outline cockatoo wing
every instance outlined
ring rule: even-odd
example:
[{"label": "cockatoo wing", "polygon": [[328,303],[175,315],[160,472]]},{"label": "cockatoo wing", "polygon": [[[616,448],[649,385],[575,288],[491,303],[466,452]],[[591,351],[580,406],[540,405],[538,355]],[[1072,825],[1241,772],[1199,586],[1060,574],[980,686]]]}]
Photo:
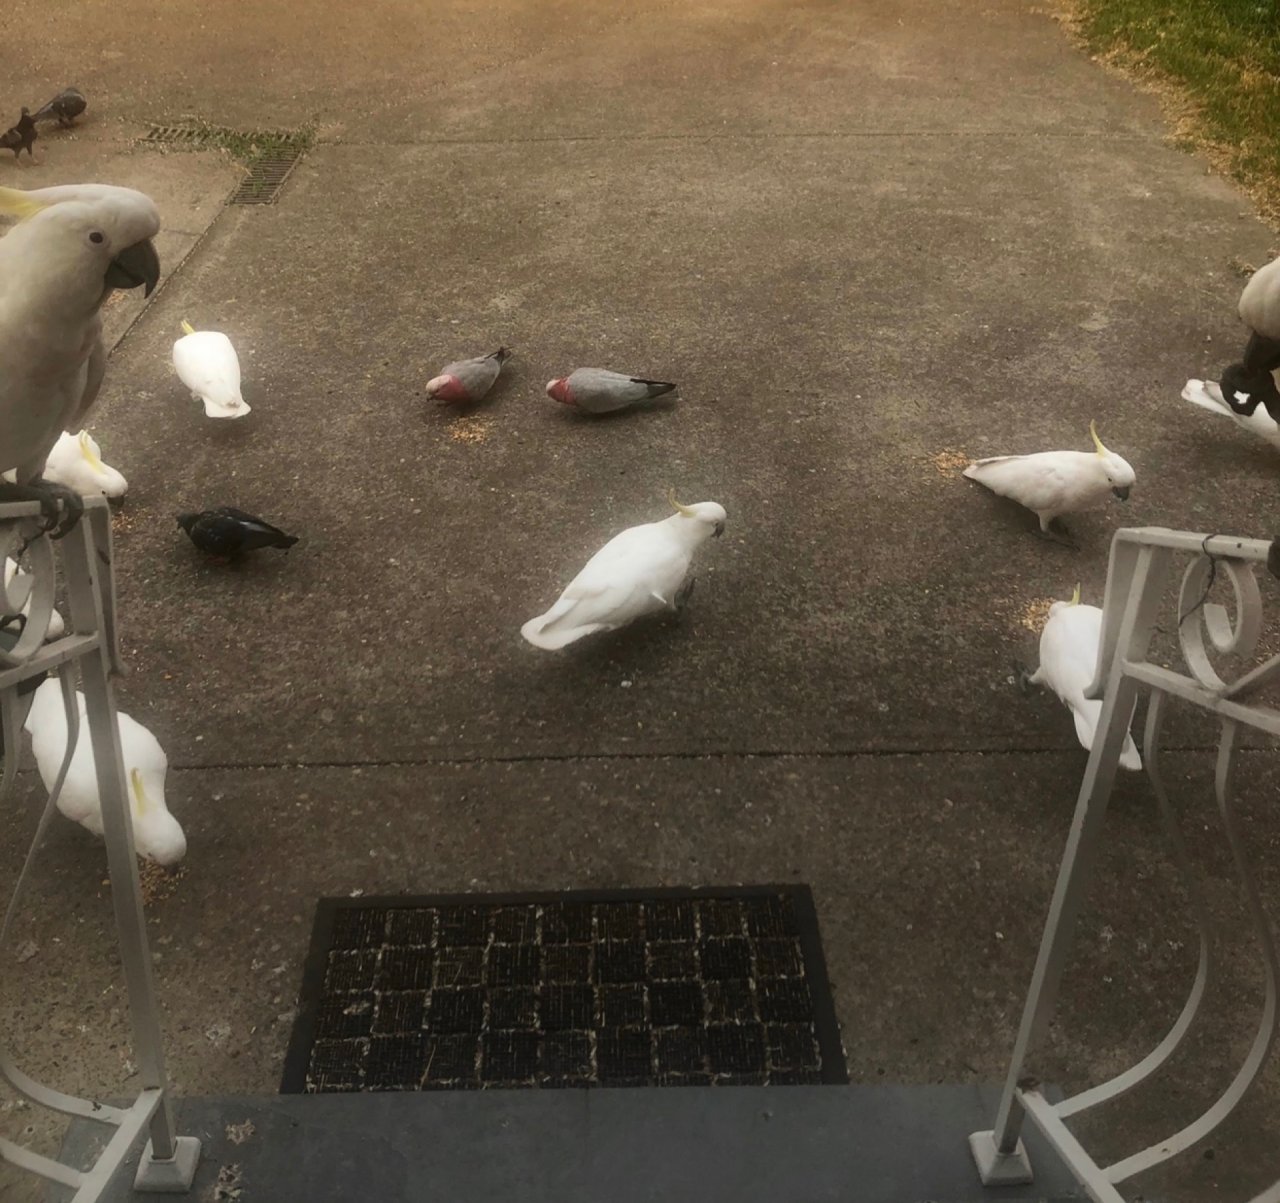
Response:
[{"label": "cockatoo wing", "polygon": [[1050,511],[1061,505],[1069,490],[1071,482],[1062,465],[1054,461],[1050,452],[1038,455],[994,457],[977,461],[966,469],[964,474],[998,494],[1016,501],[1033,511]]}]

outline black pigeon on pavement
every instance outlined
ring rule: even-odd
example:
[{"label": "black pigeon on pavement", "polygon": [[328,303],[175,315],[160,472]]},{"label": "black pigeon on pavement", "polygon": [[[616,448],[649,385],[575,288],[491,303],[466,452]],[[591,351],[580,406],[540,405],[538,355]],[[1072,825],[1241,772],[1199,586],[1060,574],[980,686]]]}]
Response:
[{"label": "black pigeon on pavement", "polygon": [[27,108],[23,106],[18,123],[0,136],[0,148],[12,149],[17,161],[23,148],[27,151],[29,158],[33,158],[33,144],[38,136],[35,123]]},{"label": "black pigeon on pavement", "polygon": [[34,121],[45,121],[56,118],[61,127],[72,127],[75,119],[87,109],[87,102],[83,94],[75,87],[67,87],[34,114]]},{"label": "black pigeon on pavement", "polygon": [[290,535],[259,518],[233,507],[220,507],[213,510],[178,515],[177,521],[198,549],[214,556],[234,557],[244,553],[264,548],[288,549],[298,542],[298,537]]}]

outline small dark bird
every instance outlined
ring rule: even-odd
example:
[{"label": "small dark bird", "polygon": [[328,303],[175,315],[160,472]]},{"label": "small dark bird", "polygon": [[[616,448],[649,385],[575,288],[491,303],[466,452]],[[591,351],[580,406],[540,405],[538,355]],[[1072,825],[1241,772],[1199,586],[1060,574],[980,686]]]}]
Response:
[{"label": "small dark bird", "polygon": [[45,121],[56,118],[60,127],[70,127],[74,125],[74,119],[83,113],[87,107],[87,101],[81,92],[73,87],[67,87],[34,114],[34,121]]},{"label": "small dark bird", "polygon": [[213,510],[178,515],[176,520],[198,549],[214,556],[235,557],[244,553],[264,548],[288,549],[298,542],[297,538],[250,514],[232,507],[221,507]]},{"label": "small dark bird", "polygon": [[0,136],[0,147],[12,149],[17,161],[23,148],[28,152],[29,158],[33,158],[33,144],[38,136],[35,123],[27,108],[23,106],[18,123]]}]

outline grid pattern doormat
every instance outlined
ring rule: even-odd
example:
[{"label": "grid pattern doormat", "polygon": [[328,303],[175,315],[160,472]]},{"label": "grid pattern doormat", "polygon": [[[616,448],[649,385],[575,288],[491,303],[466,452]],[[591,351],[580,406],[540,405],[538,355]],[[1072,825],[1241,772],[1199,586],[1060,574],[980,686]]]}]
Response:
[{"label": "grid pattern doormat", "polygon": [[801,885],[722,889],[580,892],[551,895],[321,899],[281,1087],[282,1093],[441,1089],[743,1084],[770,1085],[848,1082],[810,891]]}]

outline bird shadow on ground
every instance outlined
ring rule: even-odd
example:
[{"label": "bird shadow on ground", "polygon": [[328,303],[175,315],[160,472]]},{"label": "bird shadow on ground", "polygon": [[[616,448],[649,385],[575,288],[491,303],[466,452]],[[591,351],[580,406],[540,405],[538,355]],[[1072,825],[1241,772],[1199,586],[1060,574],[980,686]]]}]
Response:
[{"label": "bird shadow on ground", "polygon": [[[981,502],[987,506],[993,519],[1012,533],[1023,532],[1028,539],[1049,547],[1055,547],[1065,552],[1077,551],[1087,547],[1081,538],[1081,531],[1076,528],[1082,525],[1082,515],[1072,515],[1074,520],[1068,528],[1068,537],[1075,546],[1041,534],[1037,515],[1015,502],[977,486],[982,491]],[[1055,531],[1061,534],[1062,522],[1055,523]]]},{"label": "bird shadow on ground", "polygon": [[577,676],[585,672],[595,676],[634,672],[662,672],[672,658],[681,656],[685,650],[684,640],[673,638],[681,624],[690,621],[688,617],[666,613],[643,617],[616,631],[595,633],[554,653],[541,652],[542,656],[555,662],[560,671]]},{"label": "bird shadow on ground", "polygon": [[644,420],[645,416],[663,414],[678,407],[680,403],[677,394],[669,394],[659,398],[605,413],[595,414],[567,405],[557,405],[564,414],[563,420],[570,422],[595,423],[622,422],[628,420]]}]

